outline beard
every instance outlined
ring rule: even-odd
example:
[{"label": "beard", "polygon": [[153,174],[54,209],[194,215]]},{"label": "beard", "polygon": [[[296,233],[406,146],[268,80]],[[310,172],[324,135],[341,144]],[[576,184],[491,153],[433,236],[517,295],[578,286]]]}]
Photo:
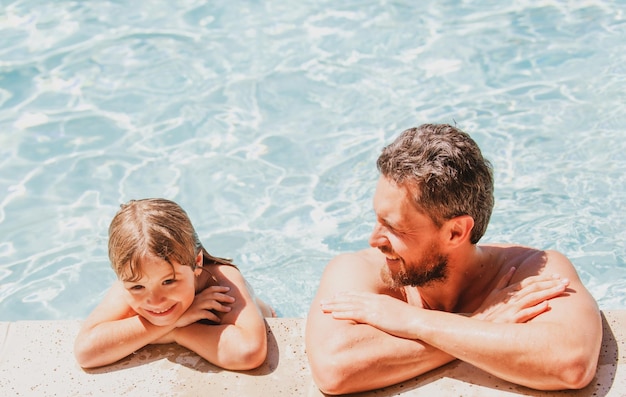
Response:
[{"label": "beard", "polygon": [[403,265],[403,269],[392,274],[390,270],[386,265],[381,270],[381,275],[384,281],[394,289],[399,289],[406,286],[418,287],[422,287],[437,281],[443,281],[447,278],[448,264],[447,256],[438,253],[432,252],[418,263],[407,263],[402,260]]}]

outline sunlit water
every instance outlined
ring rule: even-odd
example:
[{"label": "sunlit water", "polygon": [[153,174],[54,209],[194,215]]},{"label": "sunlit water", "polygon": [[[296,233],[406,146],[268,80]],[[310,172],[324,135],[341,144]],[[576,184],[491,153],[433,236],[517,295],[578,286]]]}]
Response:
[{"label": "sunlit water", "polygon": [[289,2],[233,1],[24,1],[0,1],[0,321],[85,318],[114,279],[106,253],[108,224],[122,202],[141,197],[167,197],[186,208],[206,247],[215,255],[233,257],[260,296],[270,302],[282,317],[305,316],[325,265],[337,253],[365,248],[373,222],[371,200],[377,175],[375,161],[382,147],[402,130],[426,122],[455,123],[473,135],[496,168],[496,207],[485,241],[512,242],[560,250],[569,256],[602,309],[626,308],[626,204],[626,26],[624,1],[520,1],[513,5],[498,1],[311,1]]}]

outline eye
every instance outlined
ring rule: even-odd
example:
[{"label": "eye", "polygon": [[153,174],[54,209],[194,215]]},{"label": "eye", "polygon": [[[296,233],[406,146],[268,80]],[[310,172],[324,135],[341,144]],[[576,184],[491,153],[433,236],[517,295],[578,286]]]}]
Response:
[{"label": "eye", "polygon": [[390,232],[395,235],[400,237],[405,235],[406,233],[403,232],[399,230],[394,229],[390,229]]},{"label": "eye", "polygon": [[389,224],[388,222],[383,219],[379,219],[378,222],[381,226],[383,228],[392,233],[396,232],[395,231],[394,227]]},{"label": "eye", "polygon": [[398,234],[398,231],[396,230],[391,226],[387,224],[383,224],[384,229],[388,232],[395,235]]},{"label": "eye", "polygon": [[176,280],[174,279],[168,279],[163,281],[163,285],[169,285],[173,284]]},{"label": "eye", "polygon": [[139,291],[143,289],[145,287],[141,285],[133,285],[128,288],[128,290],[133,291]]}]

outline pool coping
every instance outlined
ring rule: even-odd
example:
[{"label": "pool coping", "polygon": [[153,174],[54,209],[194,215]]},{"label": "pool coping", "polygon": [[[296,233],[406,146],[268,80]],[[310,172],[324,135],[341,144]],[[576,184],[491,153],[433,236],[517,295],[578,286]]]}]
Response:
[{"label": "pool coping", "polygon": [[[148,395],[157,396],[323,396],[312,381],[303,342],[305,318],[277,318],[268,320],[268,357],[262,366],[252,371],[226,371],[212,365],[194,353],[176,344],[149,346],[114,364],[99,369],[85,370],[77,365],[72,352],[73,342],[80,325],[79,320],[57,321],[32,321],[0,322],[0,396],[44,396],[51,395],[74,396]],[[574,391],[546,392],[525,388],[499,379],[471,365],[458,360],[408,381],[389,387],[355,395],[362,396],[521,396],[626,396],[626,310],[607,310],[602,312],[604,330],[603,343],[596,376],[588,387]]]}]

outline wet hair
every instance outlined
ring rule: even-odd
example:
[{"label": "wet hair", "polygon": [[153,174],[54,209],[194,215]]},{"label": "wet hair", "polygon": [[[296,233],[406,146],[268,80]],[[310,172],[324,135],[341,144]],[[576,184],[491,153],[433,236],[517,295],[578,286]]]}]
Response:
[{"label": "wet hair", "polygon": [[203,265],[213,264],[231,264],[231,260],[211,256],[202,245],[187,214],[179,205],[172,201],[158,198],[134,200],[122,205],[110,224],[108,250],[112,268],[120,280],[129,281],[136,281],[143,276],[142,261],[148,254],[163,259],[173,267],[173,261],[196,268],[195,259],[199,252],[203,253]]},{"label": "wet hair", "polygon": [[408,188],[412,195],[414,204],[418,210],[430,217],[439,228],[445,221],[461,215],[469,215],[474,219],[474,226],[469,240],[475,245],[485,233],[494,205],[493,191],[494,187],[492,167],[489,161],[484,158],[477,144],[468,134],[455,127],[445,124],[425,124],[418,127],[405,130],[391,144],[384,148],[377,161],[378,169],[384,177]]}]

